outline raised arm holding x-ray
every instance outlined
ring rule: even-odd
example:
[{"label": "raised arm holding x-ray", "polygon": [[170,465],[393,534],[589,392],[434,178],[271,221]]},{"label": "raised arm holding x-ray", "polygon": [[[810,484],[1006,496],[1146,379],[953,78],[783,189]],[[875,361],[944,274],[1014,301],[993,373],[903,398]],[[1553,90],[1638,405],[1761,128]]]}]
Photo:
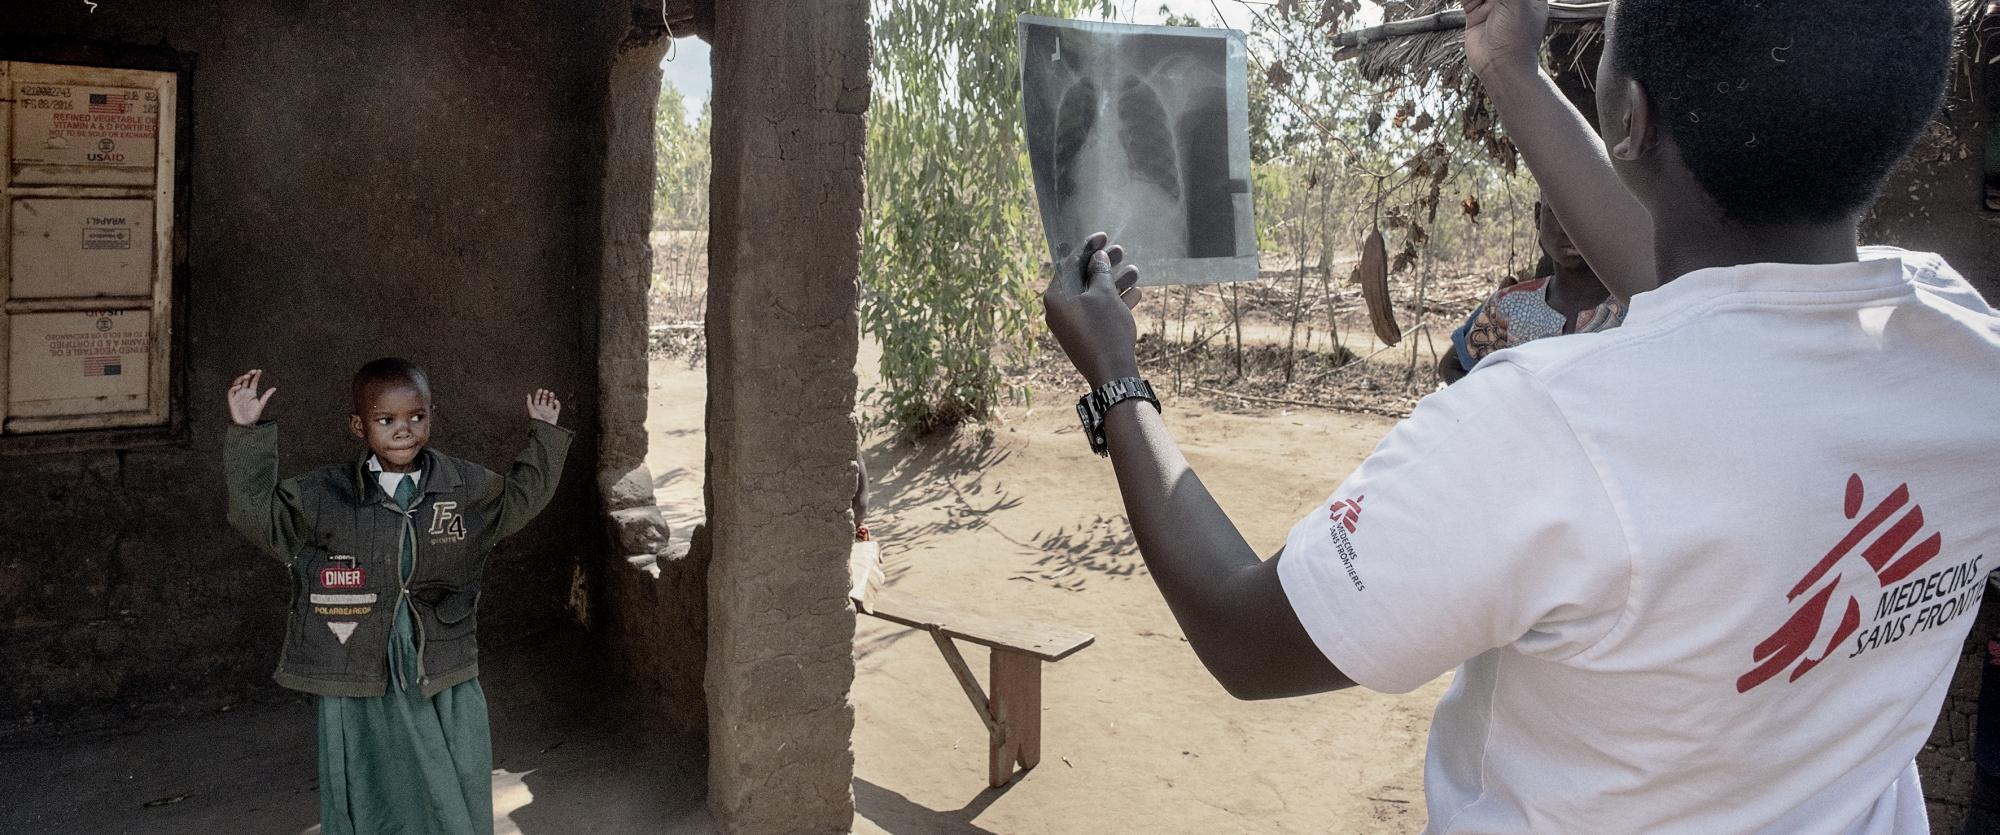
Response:
[{"label": "raised arm holding x-ray", "polygon": [[[1652,217],[1617,177],[1602,139],[1543,69],[1539,51],[1548,18],[1548,0],[1465,0],[1467,60],[1497,107],[1501,122],[1540,186],[1546,203],[1555,208],[1574,243],[1608,288],[1621,302],[1658,286]],[[1629,139],[1608,150],[1613,155],[1626,152]],[[1624,114],[1603,112],[1602,119],[1624,119]]]}]

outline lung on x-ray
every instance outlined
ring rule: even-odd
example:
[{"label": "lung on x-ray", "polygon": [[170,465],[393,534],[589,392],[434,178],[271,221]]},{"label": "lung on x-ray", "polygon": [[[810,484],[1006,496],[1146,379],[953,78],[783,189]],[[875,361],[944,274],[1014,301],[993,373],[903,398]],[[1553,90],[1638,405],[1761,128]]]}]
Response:
[{"label": "lung on x-ray", "polygon": [[1021,16],[1018,26],[1022,67],[1024,124],[1040,211],[1052,259],[1060,259],[1092,232],[1106,231],[1140,267],[1143,284],[1213,283],[1257,278],[1258,268],[1251,189],[1244,40],[1240,31],[1148,26]]}]

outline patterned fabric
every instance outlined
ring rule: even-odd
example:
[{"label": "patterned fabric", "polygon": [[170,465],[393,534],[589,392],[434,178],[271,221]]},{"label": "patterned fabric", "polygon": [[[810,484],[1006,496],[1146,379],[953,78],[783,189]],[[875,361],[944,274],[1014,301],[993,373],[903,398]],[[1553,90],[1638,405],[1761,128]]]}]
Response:
[{"label": "patterned fabric", "polygon": [[[321,820],[323,835],[364,835],[368,833],[405,833],[409,835],[490,835],[493,831],[491,788],[492,756],[486,699],[477,678],[461,683],[427,699],[421,690],[413,623],[406,600],[399,599],[389,651],[391,691],[377,697],[321,697],[319,715]],[[396,503],[406,511],[416,502],[416,476],[403,476],[391,492]],[[398,560],[405,583],[414,568],[413,531],[406,530]]]},{"label": "patterned fabric", "polygon": [[1566,331],[1566,317],[1548,304],[1547,295],[1552,278],[1540,277],[1498,289],[1489,300],[1481,304],[1451,337],[1462,366],[1469,371],[1490,354],[1543,338],[1571,333],[1592,333],[1615,328],[1625,317],[1625,305],[1612,296],[1594,309],[1579,314],[1575,331]]}]

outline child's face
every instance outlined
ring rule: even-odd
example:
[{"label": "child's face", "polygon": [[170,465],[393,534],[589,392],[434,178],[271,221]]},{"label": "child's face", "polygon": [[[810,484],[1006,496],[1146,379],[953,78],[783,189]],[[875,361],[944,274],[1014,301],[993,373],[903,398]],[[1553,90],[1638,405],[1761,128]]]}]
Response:
[{"label": "child's face", "polygon": [[1556,265],[1566,270],[1586,269],[1588,265],[1551,207],[1543,205],[1537,215],[1539,244]]},{"label": "child's face", "polygon": [[405,382],[388,382],[370,386],[365,393],[361,413],[351,416],[350,429],[356,437],[364,439],[386,471],[406,472],[413,468],[416,458],[428,441],[431,421],[431,405],[419,390]]}]

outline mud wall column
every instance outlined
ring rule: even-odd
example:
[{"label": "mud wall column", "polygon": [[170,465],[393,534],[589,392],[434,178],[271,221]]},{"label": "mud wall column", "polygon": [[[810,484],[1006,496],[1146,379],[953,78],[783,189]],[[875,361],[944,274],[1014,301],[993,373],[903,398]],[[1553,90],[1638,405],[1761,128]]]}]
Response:
[{"label": "mud wall column", "polygon": [[857,434],[852,418],[856,381],[858,270],[870,43],[865,0],[731,0],[716,6],[712,154],[706,497],[710,549],[707,677],[710,744],[710,808],[725,832],[846,833],[852,825],[852,615],[845,598]]},{"label": "mud wall column", "polygon": [[[706,647],[705,552],[669,550],[668,529],[656,505],[653,475],[644,463],[648,449],[648,292],[652,276],[652,255],[648,240],[653,218],[655,109],[661,86],[660,62],[669,45],[662,27],[632,27],[609,67],[609,83],[603,106],[607,152],[601,192],[600,247],[602,277],[598,315],[600,399],[596,416],[600,433],[598,482],[612,548],[593,569],[578,612],[604,645],[613,669],[640,689],[654,713],[676,732],[706,734],[707,718],[702,684]],[[657,13],[640,13],[635,18],[657,21]]]},{"label": "mud wall column", "polygon": [[648,293],[653,265],[648,236],[652,225],[654,180],[653,119],[662,77],[659,62],[668,47],[664,36],[634,30],[621,45],[611,67],[604,115],[608,149],[602,188],[601,245],[602,286],[599,319],[600,428],[598,481],[613,523],[614,545],[622,556],[651,556],[665,547],[667,530],[654,501],[652,476],[645,465],[648,441],[645,425],[648,403]]}]

